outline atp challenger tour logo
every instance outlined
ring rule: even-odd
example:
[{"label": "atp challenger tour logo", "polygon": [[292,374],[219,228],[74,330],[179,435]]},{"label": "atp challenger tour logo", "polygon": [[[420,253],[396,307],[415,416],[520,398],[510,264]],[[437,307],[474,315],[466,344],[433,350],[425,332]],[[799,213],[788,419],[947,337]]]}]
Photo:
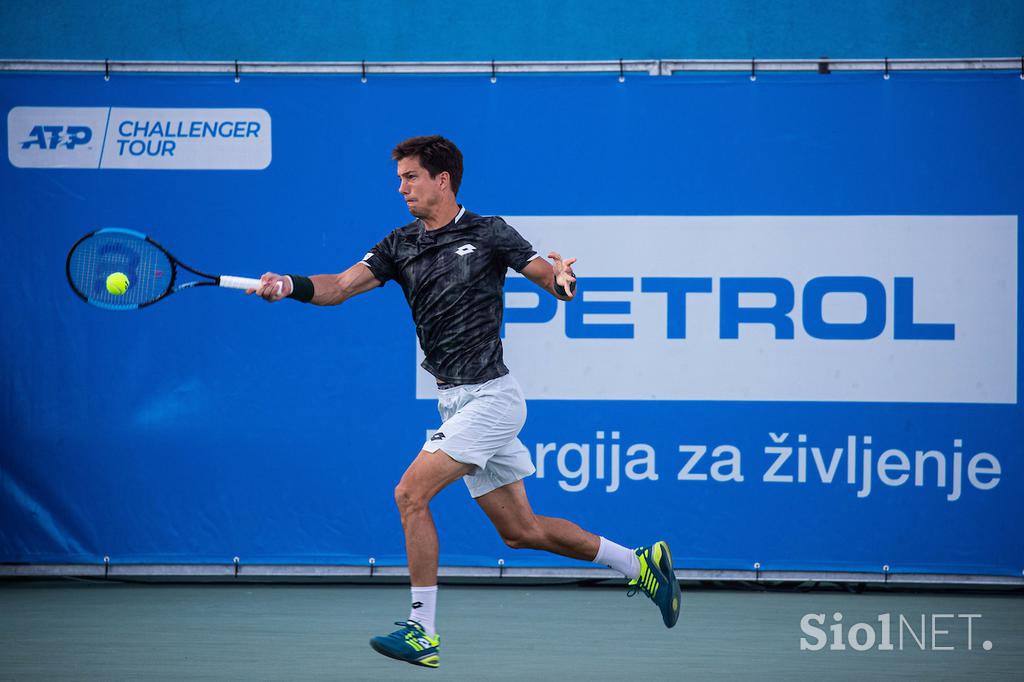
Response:
[{"label": "atp challenger tour logo", "polygon": [[25,168],[78,168],[256,170],[267,168],[271,159],[270,115],[262,109],[152,109],[114,108],[14,107],[8,114],[8,157],[13,166]]},{"label": "atp challenger tour logo", "polygon": [[[510,275],[506,283],[503,325],[504,357],[530,399],[869,402],[1011,404],[1017,403],[1017,216],[504,216],[543,254],[552,250],[578,258],[576,297],[570,302],[559,302],[522,277]],[[428,398],[434,393],[425,371],[418,376],[417,397]]]}]

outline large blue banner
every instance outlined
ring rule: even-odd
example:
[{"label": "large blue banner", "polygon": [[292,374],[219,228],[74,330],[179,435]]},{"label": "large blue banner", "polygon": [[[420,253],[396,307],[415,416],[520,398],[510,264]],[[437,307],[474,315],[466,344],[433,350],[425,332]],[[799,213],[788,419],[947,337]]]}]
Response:
[{"label": "large blue banner", "polygon": [[[1024,85],[1016,73],[898,74],[887,80],[879,74],[633,77],[589,76],[430,77],[266,76],[227,76],[0,75],[3,299],[0,305],[0,562],[177,562],[314,563],[404,565],[404,546],[392,488],[439,420],[402,292],[393,283],[326,310],[289,301],[271,305],[228,290],[188,290],[133,314],[84,305],[66,285],[64,256],[78,237],[102,226],[147,232],[187,264],[220,274],[258,276],[263,272],[332,273],[348,268],[392,229],[408,221],[389,151],[409,135],[440,133],[458,142],[467,162],[459,200],[476,213],[502,215],[541,251],[579,257],[580,292],[572,304],[558,303],[515,275],[506,283],[505,356],[530,401],[523,439],[538,467],[526,486],[537,513],[566,517],[625,545],[668,539],[683,568],[844,570],[1014,575],[1024,567],[1024,413],[1020,401],[1020,217],[1024,212]],[[460,483],[434,501],[443,566],[580,566],[570,559],[506,548]]]}]

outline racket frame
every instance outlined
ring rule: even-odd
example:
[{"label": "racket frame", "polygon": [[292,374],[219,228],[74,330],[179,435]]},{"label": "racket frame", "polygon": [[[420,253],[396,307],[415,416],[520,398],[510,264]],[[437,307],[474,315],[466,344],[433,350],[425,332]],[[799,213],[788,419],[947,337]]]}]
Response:
[{"label": "racket frame", "polygon": [[[128,310],[146,307],[155,303],[178,291],[198,286],[221,286],[221,276],[209,274],[192,267],[179,260],[162,245],[143,233],[125,228],[103,228],[93,231],[79,238],[68,252],[66,263],[66,276],[73,292],[84,301],[94,306],[116,310]],[[114,306],[90,299],[76,287],[71,275],[71,264],[72,256],[80,243],[100,233],[114,233],[127,234],[135,238],[143,240],[155,247],[165,255],[171,265],[171,277],[165,290],[158,296],[146,302],[130,306]],[[200,277],[205,277],[208,281],[197,280],[177,284],[178,266]],[[253,280],[257,287],[260,280]],[[237,280],[247,278],[233,278]]]}]

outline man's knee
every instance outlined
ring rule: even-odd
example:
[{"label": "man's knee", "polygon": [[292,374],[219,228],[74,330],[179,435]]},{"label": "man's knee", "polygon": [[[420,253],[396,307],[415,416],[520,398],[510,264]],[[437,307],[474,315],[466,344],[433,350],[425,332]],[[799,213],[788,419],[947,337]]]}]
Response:
[{"label": "man's knee", "polygon": [[396,504],[402,516],[419,511],[426,507],[428,502],[414,487],[410,485],[403,479],[396,487],[394,493]]}]

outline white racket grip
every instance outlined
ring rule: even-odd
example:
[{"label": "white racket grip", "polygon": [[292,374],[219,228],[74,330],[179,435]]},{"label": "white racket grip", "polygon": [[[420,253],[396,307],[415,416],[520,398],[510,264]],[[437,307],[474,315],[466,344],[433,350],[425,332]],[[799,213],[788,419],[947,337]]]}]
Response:
[{"label": "white racket grip", "polygon": [[[245,289],[257,289],[263,284],[259,279],[221,275],[219,279],[219,287],[247,290]],[[279,294],[283,285],[282,281],[277,284]]]}]

